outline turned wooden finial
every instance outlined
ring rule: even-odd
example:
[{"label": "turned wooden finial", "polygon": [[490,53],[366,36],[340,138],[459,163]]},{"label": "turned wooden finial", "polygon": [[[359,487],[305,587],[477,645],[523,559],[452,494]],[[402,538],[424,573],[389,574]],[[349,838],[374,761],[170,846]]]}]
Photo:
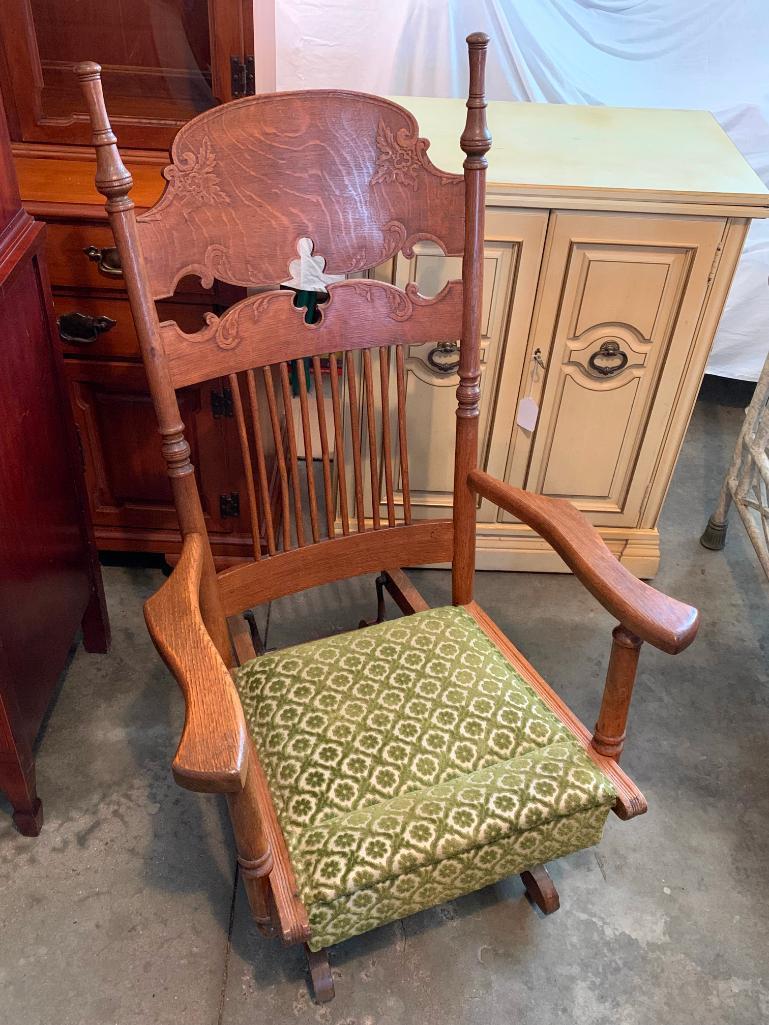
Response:
[{"label": "turned wooden finial", "polygon": [[492,139],[487,126],[486,117],[485,74],[486,56],[489,38],[485,33],[477,32],[469,35],[466,40],[468,47],[470,76],[468,93],[466,125],[459,144],[466,155],[465,168],[485,169],[488,165],[485,156],[491,145]]},{"label": "turned wooden finial", "polygon": [[106,207],[109,212],[130,208],[134,205],[127,195],[134,183],[131,175],[123,163],[116,145],[117,140],[111,128],[105,105],[101,80],[101,66],[95,62],[87,61],[77,65],[74,70],[79,81],[86,101],[92,128],[92,143],[96,149],[97,161],[96,187],[108,200]]}]

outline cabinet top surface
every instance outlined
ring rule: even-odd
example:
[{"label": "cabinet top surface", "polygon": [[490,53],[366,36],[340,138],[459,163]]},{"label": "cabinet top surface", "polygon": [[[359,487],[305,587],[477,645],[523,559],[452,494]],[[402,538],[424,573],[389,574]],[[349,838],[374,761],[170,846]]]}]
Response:
[{"label": "cabinet top surface", "polygon": [[[492,203],[505,206],[554,207],[757,217],[769,217],[769,191],[709,112],[698,111],[596,107],[572,105],[491,101],[488,105],[488,122],[494,140],[489,155],[488,190]],[[103,216],[103,201],[94,187],[94,151],[40,146],[33,153],[21,145],[16,151],[16,167],[23,201],[40,215],[50,203],[65,208],[73,204],[91,208],[96,216]],[[429,158],[440,168],[461,174],[463,156],[458,143],[465,119],[464,100],[415,97],[390,97],[414,113],[422,135],[430,140]],[[135,180],[132,196],[138,207],[148,207],[158,200],[165,183],[159,172],[166,161],[161,153],[136,158],[127,150],[124,156]]]},{"label": "cabinet top surface", "polygon": [[[533,193],[552,198],[553,194],[601,193],[649,201],[653,198],[720,205],[766,208],[763,215],[769,217],[769,191],[708,111],[598,107],[559,104],[491,101],[486,112],[493,141],[489,155],[488,190]],[[458,142],[465,120],[464,100],[415,97],[390,97],[416,115],[421,134],[431,141],[429,156],[437,166],[461,174],[463,157]],[[752,216],[762,216],[760,209],[753,209]]]}]

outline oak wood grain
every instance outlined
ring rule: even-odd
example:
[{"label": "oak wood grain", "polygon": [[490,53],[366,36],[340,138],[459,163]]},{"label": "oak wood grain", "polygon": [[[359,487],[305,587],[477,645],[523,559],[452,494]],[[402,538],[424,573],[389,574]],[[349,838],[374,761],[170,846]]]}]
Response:
[{"label": "oak wood grain", "polygon": [[186,789],[207,792],[235,793],[244,786],[248,770],[247,749],[248,735],[240,700],[226,664],[219,654],[206,628],[200,612],[199,593],[204,554],[204,542],[199,534],[191,533],[185,536],[182,554],[176,567],[161,588],[144,604],[145,620],[156,647],[180,686],[185,699],[185,722],[172,767],[175,780]]},{"label": "oak wood grain", "polygon": [[177,388],[226,373],[238,372],[255,367],[353,349],[366,349],[380,345],[413,344],[454,340],[459,335],[462,312],[462,282],[450,281],[437,296],[428,299],[420,296],[412,285],[404,291],[386,283],[356,279],[329,285],[329,300],[319,306],[320,318],[316,323],[306,323],[304,310],[295,307],[293,293],[287,290],[269,291],[250,296],[236,304],[220,317],[209,313],[206,327],[193,334],[184,333],[175,321],[167,321],[160,325],[163,348],[173,385]]},{"label": "oak wood grain", "polygon": [[219,574],[218,579],[223,606],[228,617],[251,607],[296,592],[298,579],[305,588],[380,570],[382,566],[420,565],[451,560],[452,550],[452,526],[450,520],[423,520],[407,526],[402,525],[339,536],[299,549],[279,553],[271,558],[230,567]]},{"label": "oak wood grain", "polygon": [[367,94],[326,90],[252,96],[208,111],[179,129],[171,149],[172,163],[164,172],[168,185],[159,203],[140,217],[139,232],[152,294],[157,298],[172,294],[176,282],[187,274],[199,274],[205,283],[215,277],[233,284],[267,286],[287,280],[289,263],[296,258],[298,240],[310,237],[329,274],[352,274],[378,265],[422,238],[437,242],[449,255],[463,252],[464,181],[433,167],[413,116],[395,103]]},{"label": "oak wood grain", "polygon": [[591,524],[570,502],[529,493],[501,482],[476,468],[468,474],[468,483],[473,492],[487,499],[529,525],[548,542],[595,598],[633,634],[667,653],[674,654],[683,650],[695,639],[700,617],[696,609],[661,593],[635,577],[617,561]]}]

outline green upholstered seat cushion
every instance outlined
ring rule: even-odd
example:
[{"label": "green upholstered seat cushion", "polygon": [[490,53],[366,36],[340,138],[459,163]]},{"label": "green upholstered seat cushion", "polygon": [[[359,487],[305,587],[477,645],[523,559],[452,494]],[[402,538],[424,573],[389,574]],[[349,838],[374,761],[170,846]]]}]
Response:
[{"label": "green upholstered seat cushion", "polygon": [[465,609],[449,606],[262,656],[241,667],[236,678],[248,722],[265,770],[313,930],[312,947],[318,947],[477,888],[503,876],[597,842],[616,792],[577,742],[492,643]]}]

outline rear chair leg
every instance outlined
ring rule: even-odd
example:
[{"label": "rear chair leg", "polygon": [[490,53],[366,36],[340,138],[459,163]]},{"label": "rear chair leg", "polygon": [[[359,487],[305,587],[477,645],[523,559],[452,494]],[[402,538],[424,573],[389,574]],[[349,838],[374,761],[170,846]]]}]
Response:
[{"label": "rear chair leg", "polygon": [[546,916],[558,910],[560,906],[560,900],[558,892],[545,866],[541,864],[519,874],[529,897],[540,909]]},{"label": "rear chair leg", "polygon": [[375,621],[369,622],[364,619],[360,620],[358,628],[362,628],[384,622],[385,612],[384,589],[387,582],[387,578],[384,572],[376,578],[375,583],[377,598],[377,613]]},{"label": "rear chair leg", "polygon": [[329,960],[328,949],[324,948],[319,951],[312,951],[306,943],[305,949],[311,976],[313,992],[316,1002],[323,1003],[331,1001],[335,995],[334,985]]},{"label": "rear chair leg", "polygon": [[243,613],[243,617],[248,625],[254,650],[256,655],[261,657],[265,652],[265,648],[258,628],[253,610],[249,609]]}]

